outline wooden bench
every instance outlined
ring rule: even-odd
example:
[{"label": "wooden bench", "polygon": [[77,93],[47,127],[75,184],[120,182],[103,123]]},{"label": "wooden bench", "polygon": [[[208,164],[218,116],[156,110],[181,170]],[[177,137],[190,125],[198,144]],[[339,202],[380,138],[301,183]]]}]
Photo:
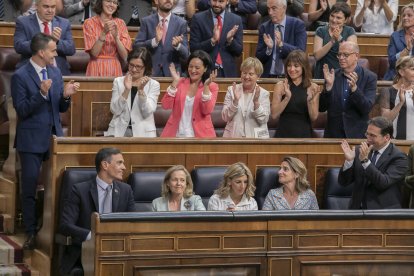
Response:
[{"label": "wooden bench", "polygon": [[357,210],[336,212],[322,211],[234,212],[209,212],[207,217],[203,212],[183,212],[158,213],[156,217],[145,213],[125,214],[92,215],[92,238],[83,244],[82,261],[86,276],[123,275],[183,275],[256,275],[276,275],[280,276],[303,275],[391,275],[397,271],[401,275],[413,275],[414,234],[412,230],[414,226],[414,213],[408,210],[387,210],[367,211]]}]

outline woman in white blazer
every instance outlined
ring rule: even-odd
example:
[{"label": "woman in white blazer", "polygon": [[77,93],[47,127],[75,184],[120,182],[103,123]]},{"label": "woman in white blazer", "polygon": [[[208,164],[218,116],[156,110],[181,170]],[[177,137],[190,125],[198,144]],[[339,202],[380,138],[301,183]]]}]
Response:
[{"label": "woman in white blazer", "polygon": [[151,56],[146,48],[138,48],[130,52],[127,59],[128,65],[128,71],[126,76],[114,78],[112,95],[110,107],[113,117],[109,125],[108,131],[104,133],[105,136],[126,137],[156,137],[156,129],[153,114],[157,107],[158,98],[160,93],[160,86],[159,82],[150,78],[152,70],[152,61]]},{"label": "woman in white blazer", "polygon": [[259,138],[268,138],[269,136],[267,124],[270,112],[270,105],[269,92],[258,85],[257,81],[263,72],[263,67],[261,63],[257,58],[249,57],[242,62],[241,67],[241,84],[234,83],[229,87],[225,97],[222,113],[222,118],[227,123],[222,137],[236,137]]}]

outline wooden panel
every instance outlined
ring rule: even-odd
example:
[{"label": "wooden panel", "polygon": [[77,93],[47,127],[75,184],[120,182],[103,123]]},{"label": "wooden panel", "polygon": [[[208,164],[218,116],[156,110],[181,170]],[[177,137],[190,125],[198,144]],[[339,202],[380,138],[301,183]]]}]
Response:
[{"label": "wooden panel", "polygon": [[103,262],[100,267],[100,271],[99,275],[104,276],[110,276],[117,275],[122,276],[120,275],[125,275],[124,266],[124,264],[120,263],[109,263]]},{"label": "wooden panel", "polygon": [[271,246],[270,244],[271,249],[284,248],[293,248],[293,236],[291,235],[272,235],[271,238]]},{"label": "wooden panel", "polygon": [[387,235],[386,233],[385,238],[385,246],[388,247],[406,247],[413,248],[414,246],[414,235],[412,234],[393,234]]},{"label": "wooden panel", "polygon": [[270,272],[268,275],[288,276],[292,276],[292,259],[288,258],[271,258],[269,261],[270,265],[269,263]]},{"label": "wooden panel", "polygon": [[265,249],[266,245],[266,237],[265,235],[253,236],[245,236],[239,235],[241,236],[224,236],[223,239],[223,249],[228,249],[232,250],[237,249]]},{"label": "wooden panel", "polygon": [[345,247],[382,247],[383,245],[383,236],[381,235],[359,234],[344,234],[342,237],[342,246]]},{"label": "wooden panel", "polygon": [[195,236],[193,237],[179,237],[177,240],[178,246],[177,244],[177,249],[178,251],[187,250],[217,250],[221,248],[221,241],[220,237],[211,237]]},{"label": "wooden panel", "polygon": [[145,237],[141,238],[131,238],[131,245],[130,252],[151,251],[172,251],[176,248],[174,247],[175,241],[173,237]]},{"label": "wooden panel", "polygon": [[339,235],[331,235],[328,234],[324,235],[298,235],[298,248],[316,247],[320,248],[331,247],[338,247],[339,245]]},{"label": "wooden panel", "polygon": [[101,240],[101,252],[105,253],[124,252],[125,252],[125,239],[107,238],[105,238]]}]

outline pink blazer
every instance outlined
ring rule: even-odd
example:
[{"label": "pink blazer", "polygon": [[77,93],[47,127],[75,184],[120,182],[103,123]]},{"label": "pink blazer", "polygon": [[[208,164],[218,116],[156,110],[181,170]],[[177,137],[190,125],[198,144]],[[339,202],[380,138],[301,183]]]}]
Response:
[{"label": "pink blazer", "polygon": [[[215,105],[218,93],[218,85],[214,82],[209,85],[209,87],[212,94],[210,101],[202,101],[202,95],[204,86],[201,82],[195,96],[192,117],[192,124],[194,131],[195,137],[199,138],[210,137],[216,137],[210,114],[213,110]],[[177,86],[177,92],[175,97],[171,97],[167,91],[161,101],[163,109],[172,109],[172,112],[160,137],[176,137],[176,135],[184,108],[186,95],[190,85],[190,78],[181,78]]]}]

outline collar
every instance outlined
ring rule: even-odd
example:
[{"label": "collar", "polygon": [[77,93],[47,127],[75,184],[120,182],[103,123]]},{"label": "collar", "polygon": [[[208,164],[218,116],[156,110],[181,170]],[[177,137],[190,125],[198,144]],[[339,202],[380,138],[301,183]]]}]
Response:
[{"label": "collar", "polygon": [[44,69],[48,70],[47,69],[47,67],[42,67],[40,66],[32,60],[32,58],[29,59],[29,60],[32,65],[37,73],[40,74],[41,74],[41,70]]},{"label": "collar", "polygon": [[[165,19],[168,21],[166,23],[168,24],[170,22],[171,14],[172,14],[171,11],[167,17],[165,17]],[[160,23],[164,17],[163,17],[158,13],[157,13],[159,21]]]},{"label": "collar", "polygon": [[386,149],[387,149],[390,144],[390,140],[385,146],[378,150],[377,150],[380,155],[382,155]]},{"label": "collar", "polygon": [[[38,20],[39,25],[43,25],[43,22],[45,22],[41,20],[38,15],[36,11],[35,15],[36,13],[37,22]],[[48,22],[49,28],[51,26],[51,22],[52,21]]]},{"label": "collar", "polygon": [[273,25],[277,25],[275,24],[280,25],[282,26],[280,27],[286,28],[286,18],[287,20],[286,14],[285,16],[282,20],[282,21],[278,23],[273,23],[270,19],[270,21],[272,24]]},{"label": "collar", "polygon": [[[217,19],[216,16],[217,18],[217,14],[214,13],[212,9],[210,9],[210,11],[212,15],[213,19]],[[223,20],[224,20],[225,12],[225,11],[224,9],[222,13],[220,13],[220,15],[222,19]]]},{"label": "collar", "polygon": [[249,201],[244,193],[241,200],[237,205],[233,203],[235,202],[231,199],[231,198],[230,194],[225,198],[222,200],[228,205],[233,204],[235,206],[239,206],[239,207],[247,205],[249,205]]},{"label": "collar", "polygon": [[96,178],[96,182],[98,186],[99,187],[104,191],[106,191],[106,188],[110,185],[108,184],[97,176]]}]

